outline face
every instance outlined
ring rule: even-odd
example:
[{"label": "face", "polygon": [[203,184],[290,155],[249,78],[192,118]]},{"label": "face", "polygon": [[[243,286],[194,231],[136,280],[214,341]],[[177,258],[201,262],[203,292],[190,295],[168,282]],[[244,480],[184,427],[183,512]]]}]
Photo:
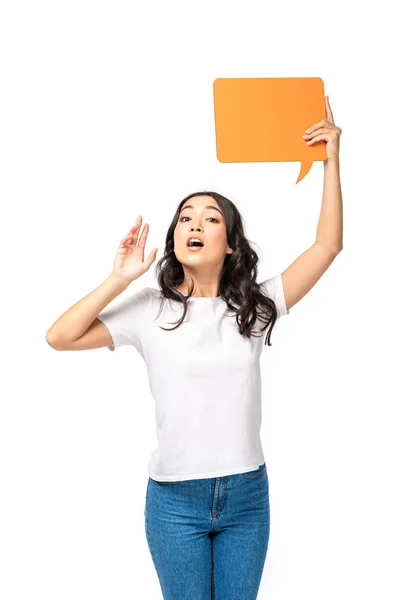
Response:
[{"label": "face", "polygon": [[[215,269],[221,270],[226,254],[231,254],[232,250],[228,245],[227,241],[225,220],[221,210],[216,200],[210,196],[203,195],[190,198],[182,206],[174,232],[174,249],[176,257],[184,267],[197,273],[199,269],[208,269],[210,276]],[[191,250],[187,245],[188,236],[198,237],[205,245],[199,249]]]}]

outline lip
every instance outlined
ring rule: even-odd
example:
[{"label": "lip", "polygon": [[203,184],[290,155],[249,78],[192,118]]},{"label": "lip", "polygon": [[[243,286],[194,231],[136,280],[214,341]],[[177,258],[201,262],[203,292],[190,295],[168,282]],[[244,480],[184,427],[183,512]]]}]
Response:
[{"label": "lip", "polygon": [[[203,244],[203,248],[204,246],[204,240],[201,235],[190,234],[187,238],[186,241],[186,245],[187,245],[189,240],[192,238],[196,238],[200,240]],[[187,246],[188,248],[192,248],[194,247]],[[200,248],[199,246],[198,248]]]},{"label": "lip", "polygon": [[197,252],[203,249],[205,247],[203,246],[187,246],[187,250],[191,252]]}]

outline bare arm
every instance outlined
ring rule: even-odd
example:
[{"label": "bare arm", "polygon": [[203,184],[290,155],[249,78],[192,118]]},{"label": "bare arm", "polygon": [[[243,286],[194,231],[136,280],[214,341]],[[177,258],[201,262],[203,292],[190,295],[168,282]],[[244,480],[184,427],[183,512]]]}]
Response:
[{"label": "bare arm", "polygon": [[103,309],[135,280],[147,271],[156,258],[157,248],[153,249],[145,260],[144,251],[150,225],[145,224],[138,240],[142,219],[141,215],[139,215],[135,224],[121,241],[119,245],[112,272],[100,285],[87,295],[77,302],[58,318],[46,333],[46,342],[56,350],[82,350],[93,349],[112,345],[113,341],[108,328],[97,317]]},{"label": "bare arm", "polygon": [[[282,281],[287,308],[289,309],[307,294],[322,276],[343,248],[343,212],[339,162],[339,139],[342,130],[334,125],[333,114],[326,96],[327,120],[316,124],[309,129],[310,135],[304,137],[313,138],[309,141],[318,141],[321,137],[328,140],[331,145],[330,155],[324,162],[324,181],[321,211],[318,223],[315,243],[298,257],[282,274]],[[325,135],[319,135],[320,130]]]},{"label": "bare arm", "polygon": [[46,337],[47,343],[56,350],[85,350],[103,347],[112,344],[111,336],[107,328],[97,317],[102,310],[128,287],[129,281],[112,273],[96,288],[72,306],[57,319],[47,332]]}]

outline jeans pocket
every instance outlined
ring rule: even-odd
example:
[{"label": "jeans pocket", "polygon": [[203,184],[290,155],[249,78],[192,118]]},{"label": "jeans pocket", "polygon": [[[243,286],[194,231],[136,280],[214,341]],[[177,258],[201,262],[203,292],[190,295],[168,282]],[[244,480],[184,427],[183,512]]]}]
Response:
[{"label": "jeans pocket", "polygon": [[266,463],[265,462],[256,469],[249,472],[245,472],[240,474],[242,476],[247,479],[257,479],[259,478],[267,475]]}]

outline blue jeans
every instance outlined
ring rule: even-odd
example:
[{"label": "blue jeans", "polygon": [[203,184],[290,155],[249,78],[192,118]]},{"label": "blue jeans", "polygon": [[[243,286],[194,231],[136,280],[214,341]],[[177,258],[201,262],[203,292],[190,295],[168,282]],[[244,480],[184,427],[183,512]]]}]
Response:
[{"label": "blue jeans", "polygon": [[156,481],[149,477],[145,505],[145,527],[147,542],[160,584],[164,600],[256,600],[267,553],[270,528],[269,485],[265,461],[259,468],[250,472],[219,477],[167,482]]}]

